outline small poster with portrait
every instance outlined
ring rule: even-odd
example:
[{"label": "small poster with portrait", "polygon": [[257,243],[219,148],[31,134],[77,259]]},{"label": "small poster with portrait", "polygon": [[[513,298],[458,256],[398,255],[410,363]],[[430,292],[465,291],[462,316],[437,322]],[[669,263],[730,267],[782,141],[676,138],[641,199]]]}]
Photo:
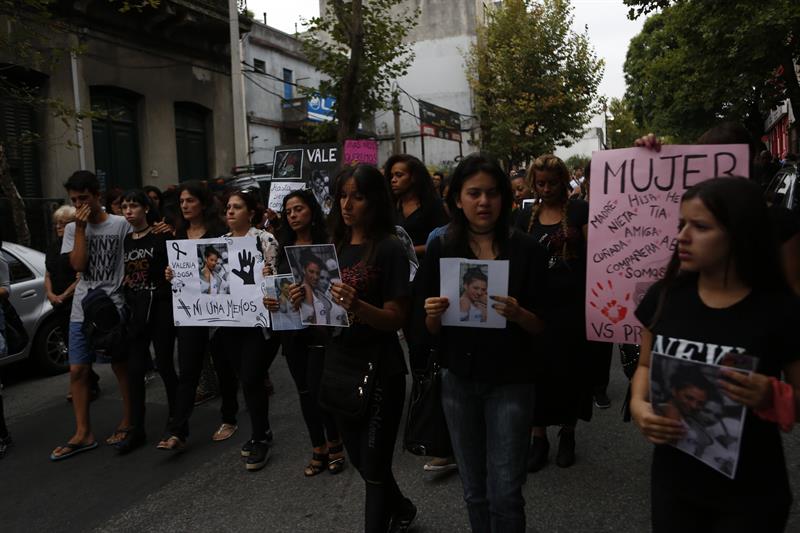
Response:
[{"label": "small poster with portrait", "polygon": [[650,399],[655,413],[679,421],[687,431],[680,440],[671,445],[694,457],[732,480],[737,470],[746,411],[745,406],[728,397],[717,382],[725,378],[721,371],[725,367],[747,373],[756,369],[757,358],[744,354],[732,353],[722,358],[720,366],[652,352],[650,369]]},{"label": "small poster with portrait", "polygon": [[173,272],[172,287],[174,324],[179,326],[269,327],[269,314],[264,308],[257,290],[263,279],[264,258],[257,248],[255,236],[244,237],[223,237],[208,239],[171,240],[166,242],[169,265]]},{"label": "small poster with portrait", "polygon": [[300,311],[295,309],[291,301],[289,293],[289,288],[294,281],[293,275],[289,274],[273,276],[266,277],[262,283],[262,292],[264,296],[278,300],[279,311],[270,313],[272,328],[275,331],[287,331],[305,329],[300,317]]},{"label": "small poster with portrait", "polygon": [[487,328],[501,329],[506,327],[506,319],[493,308],[492,296],[508,296],[508,284],[509,262],[505,260],[470,260],[462,258],[440,258],[440,295],[448,298],[450,304],[442,317],[442,324],[446,326]]},{"label": "small poster with portrait", "polygon": [[346,310],[336,301],[331,292],[332,284],[341,282],[341,275],[335,247],[331,244],[317,245],[287,246],[285,249],[294,281],[303,288],[304,294],[300,309],[300,317],[302,325],[309,325],[339,327],[349,327],[349,321]]}]

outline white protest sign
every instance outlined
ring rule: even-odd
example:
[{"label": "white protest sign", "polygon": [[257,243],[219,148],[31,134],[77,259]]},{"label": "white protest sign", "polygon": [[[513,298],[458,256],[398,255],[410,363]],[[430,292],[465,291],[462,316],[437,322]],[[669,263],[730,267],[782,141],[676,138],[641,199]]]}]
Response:
[{"label": "white protest sign", "polygon": [[446,326],[488,328],[502,329],[506,327],[506,319],[492,307],[491,296],[508,296],[509,261],[505,260],[470,260],[462,258],[440,258],[440,295],[448,298],[450,304],[442,317],[442,324]]},{"label": "white protest sign", "polygon": [[269,315],[262,303],[261,292],[257,289],[263,280],[264,259],[257,248],[255,237],[248,237],[176,240],[166,241],[169,264],[173,272],[172,286],[174,324],[180,326],[269,327]]},{"label": "white protest sign", "polygon": [[270,189],[268,201],[268,208],[278,213],[282,210],[284,198],[290,193],[294,191],[303,189],[306,184],[302,181],[273,181],[270,185]]}]

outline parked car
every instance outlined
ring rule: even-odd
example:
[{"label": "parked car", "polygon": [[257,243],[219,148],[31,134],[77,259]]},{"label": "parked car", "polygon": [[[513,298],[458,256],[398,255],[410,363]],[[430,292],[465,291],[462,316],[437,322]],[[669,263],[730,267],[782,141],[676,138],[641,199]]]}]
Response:
[{"label": "parked car", "polygon": [[0,358],[0,366],[17,361],[30,360],[39,371],[48,374],[55,374],[68,371],[66,336],[62,326],[55,315],[53,307],[47,299],[44,282],[45,278],[45,255],[39,251],[9,242],[3,242],[0,253],[7,262],[9,267],[11,290],[10,300],[20,317],[29,336],[28,344],[22,351]]},{"label": "parked car", "polygon": [[796,214],[800,214],[800,184],[798,184],[798,178],[800,178],[800,172],[797,166],[792,164],[786,164],[780,169],[772,179],[767,188],[765,197],[769,203],[787,208]]}]

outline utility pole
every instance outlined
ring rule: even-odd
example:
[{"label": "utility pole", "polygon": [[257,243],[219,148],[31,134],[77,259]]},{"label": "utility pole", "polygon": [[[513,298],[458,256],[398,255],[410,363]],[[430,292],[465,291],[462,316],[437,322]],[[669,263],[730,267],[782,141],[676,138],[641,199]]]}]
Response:
[{"label": "utility pole", "polygon": [[392,106],[394,118],[394,132],[393,155],[401,154],[401,135],[400,112],[400,106],[398,93],[395,89],[393,96]]},{"label": "utility pole", "polygon": [[233,125],[235,166],[244,165],[247,160],[248,144],[247,131],[245,119],[244,87],[241,66],[241,54],[239,32],[239,17],[237,0],[228,0],[229,12],[230,46],[230,61]]}]

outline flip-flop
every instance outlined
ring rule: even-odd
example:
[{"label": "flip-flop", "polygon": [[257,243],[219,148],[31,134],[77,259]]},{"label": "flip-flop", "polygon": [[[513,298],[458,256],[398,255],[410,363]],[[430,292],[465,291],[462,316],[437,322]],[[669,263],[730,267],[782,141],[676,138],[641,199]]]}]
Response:
[{"label": "flip-flop", "polygon": [[57,456],[54,452],[50,454],[50,461],[58,461],[66,459],[82,452],[92,450],[98,447],[97,441],[92,441],[94,442],[86,444],[76,443],[68,443],[60,447],[63,450],[70,450]]}]

